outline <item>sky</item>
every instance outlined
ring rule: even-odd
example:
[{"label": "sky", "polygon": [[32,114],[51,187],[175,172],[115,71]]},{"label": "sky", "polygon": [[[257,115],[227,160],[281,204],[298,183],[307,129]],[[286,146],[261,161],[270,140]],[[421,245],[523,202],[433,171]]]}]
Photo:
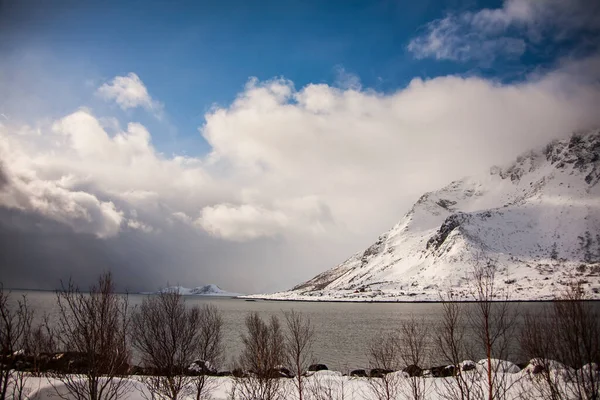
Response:
[{"label": "sky", "polygon": [[0,0],[0,282],[11,288],[53,289],[70,277],[85,287],[103,271],[112,270],[122,289],[146,292],[172,283],[190,287],[213,283],[227,290],[245,293],[285,290],[333,266],[368,246],[401,218],[424,192],[434,190],[466,175],[484,173],[493,165],[506,165],[519,154],[579,130],[600,127],[600,1],[590,0],[308,1],[62,1]]}]

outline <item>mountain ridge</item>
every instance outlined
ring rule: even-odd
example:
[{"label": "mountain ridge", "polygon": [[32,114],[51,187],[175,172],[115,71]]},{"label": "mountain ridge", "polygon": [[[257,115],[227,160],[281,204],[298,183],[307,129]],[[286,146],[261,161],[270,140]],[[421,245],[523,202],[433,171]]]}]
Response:
[{"label": "mountain ridge", "polygon": [[590,298],[600,299],[600,163],[600,130],[574,134],[568,139],[553,141],[537,151],[527,151],[505,168],[494,166],[486,174],[457,180],[438,190],[423,194],[401,220],[365,250],[356,253],[340,264],[285,292],[253,296],[270,299],[380,301],[440,300],[440,293],[451,292],[462,300],[470,300],[469,276],[475,266],[490,262],[497,266],[498,288],[509,291],[514,300],[549,300],[573,281],[579,281]]},{"label": "mountain ridge", "polygon": [[164,288],[156,292],[152,292],[151,294],[156,294],[168,292],[176,292],[182,295],[187,296],[214,296],[231,297],[235,297],[241,295],[238,293],[234,293],[225,291],[218,286],[214,284],[205,285],[192,288],[188,288],[181,286],[172,286]]}]

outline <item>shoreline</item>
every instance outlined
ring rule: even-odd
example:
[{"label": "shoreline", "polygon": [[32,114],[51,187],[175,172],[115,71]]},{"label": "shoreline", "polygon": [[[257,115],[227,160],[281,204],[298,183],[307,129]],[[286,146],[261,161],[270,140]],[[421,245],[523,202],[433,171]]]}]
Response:
[{"label": "shoreline", "polygon": [[[359,304],[363,303],[372,304],[383,304],[387,303],[392,304],[431,304],[454,303],[479,303],[479,301],[475,300],[444,301],[436,300],[415,300],[413,301],[407,300],[344,300],[328,299],[320,300],[276,298],[252,297],[234,297],[234,299],[249,301],[266,301],[277,302],[275,301],[290,302],[317,303],[348,303]],[[533,299],[527,300],[489,300],[493,303],[544,303],[567,302],[572,300],[554,299],[541,300]],[[600,299],[586,299],[577,301],[592,302],[600,302]]]},{"label": "shoreline", "polygon": [[[348,299],[333,299],[329,298],[321,299],[317,299],[295,298],[297,299],[283,298],[259,297],[261,295],[247,295],[235,296],[215,295],[185,294],[184,297],[195,298],[193,297],[216,299],[231,299],[247,301],[291,302],[310,303],[340,303],[363,304],[430,304],[453,303],[478,303],[478,300],[458,300],[454,301],[432,300],[400,300],[366,299],[362,300]],[[493,303],[544,303],[567,302],[572,300],[556,299],[510,299],[508,300],[489,300]],[[53,293],[60,292],[62,289],[34,289],[12,288],[4,288],[8,291],[29,292],[40,292]],[[158,294],[155,292],[138,292],[134,293],[128,292],[117,292],[117,294],[146,296]],[[600,302],[600,298],[596,299],[580,299],[579,301],[590,303]]]}]

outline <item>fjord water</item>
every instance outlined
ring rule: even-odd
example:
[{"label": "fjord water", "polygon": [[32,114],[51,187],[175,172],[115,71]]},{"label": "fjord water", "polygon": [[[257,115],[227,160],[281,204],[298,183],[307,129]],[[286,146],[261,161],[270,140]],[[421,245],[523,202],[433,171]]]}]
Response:
[{"label": "fjord water", "polygon": [[[368,350],[370,345],[384,334],[398,328],[402,322],[414,316],[424,319],[432,335],[436,335],[442,316],[442,306],[438,303],[346,303],[271,301],[247,301],[239,299],[199,296],[185,296],[187,306],[210,304],[217,306],[222,313],[224,321],[223,329],[226,356],[222,370],[226,369],[241,350],[241,335],[244,331],[244,319],[249,312],[257,311],[265,320],[273,315],[283,318],[283,312],[293,309],[310,317],[316,333],[314,348],[315,362],[324,363],[331,369],[343,371],[359,368],[368,368]],[[13,296],[26,295],[38,318],[45,312],[51,315],[56,312],[55,293],[36,291],[13,291]],[[528,313],[539,313],[547,303],[511,303],[511,307],[517,307],[520,314]],[[129,304],[133,307],[140,304],[146,295],[129,295]],[[516,352],[508,358],[515,362],[526,361]],[[445,361],[437,357],[433,346],[433,363],[442,363]],[[518,345],[519,326],[517,326],[514,339],[514,346]],[[474,358],[483,358],[484,354],[473,354]],[[473,307],[473,303],[466,306]]]}]

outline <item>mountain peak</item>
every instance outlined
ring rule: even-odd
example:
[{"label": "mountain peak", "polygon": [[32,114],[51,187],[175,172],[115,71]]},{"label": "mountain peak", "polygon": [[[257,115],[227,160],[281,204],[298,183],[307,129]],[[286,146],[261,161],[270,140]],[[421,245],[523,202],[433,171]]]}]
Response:
[{"label": "mountain peak", "polygon": [[375,300],[392,301],[415,300],[439,300],[440,293],[448,291],[465,300],[470,298],[470,273],[483,262],[493,262],[498,269],[497,286],[510,292],[513,299],[532,300],[550,299],[575,279],[580,282],[591,298],[600,298],[600,184],[600,130],[574,134],[568,139],[554,141],[538,151],[527,151],[507,167],[492,167],[488,173],[455,181],[436,191],[425,193],[390,231],[383,234],[367,249],[354,255],[339,265],[288,291],[261,297],[315,300]]},{"label": "mountain peak", "polygon": [[188,288],[181,286],[173,286],[162,289],[158,292],[176,292],[182,295],[190,295],[211,296],[215,296],[234,297],[240,295],[237,293],[233,293],[222,290],[221,288],[214,284],[207,284],[209,285],[200,286],[193,288]]}]

